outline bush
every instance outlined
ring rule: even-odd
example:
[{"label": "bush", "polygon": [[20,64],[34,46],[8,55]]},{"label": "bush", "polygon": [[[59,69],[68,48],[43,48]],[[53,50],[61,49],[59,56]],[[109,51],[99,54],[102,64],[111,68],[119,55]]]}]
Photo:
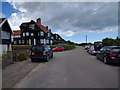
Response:
[{"label": "bush", "polygon": [[10,58],[10,55],[8,54],[3,54],[2,57],[2,59],[6,59]]},{"label": "bush", "polygon": [[28,57],[27,53],[23,52],[20,52],[18,58],[19,61],[23,61],[28,59]]},{"label": "bush", "polygon": [[63,44],[59,44],[57,45],[50,45],[51,48],[54,48],[58,46],[61,46],[65,48],[65,50],[71,50],[75,48],[75,46],[73,45]]},{"label": "bush", "polygon": [[13,45],[12,48],[14,50],[29,50],[31,47],[31,45]]}]

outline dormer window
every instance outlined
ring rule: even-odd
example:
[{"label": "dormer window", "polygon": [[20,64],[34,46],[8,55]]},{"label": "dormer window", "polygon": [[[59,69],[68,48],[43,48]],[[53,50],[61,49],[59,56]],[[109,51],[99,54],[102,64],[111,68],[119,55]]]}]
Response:
[{"label": "dormer window", "polygon": [[29,27],[29,29],[35,29],[35,24],[30,24]]},{"label": "dormer window", "polygon": [[50,37],[50,33],[48,33],[48,37]]},{"label": "dormer window", "polygon": [[44,32],[42,31],[40,31],[40,36],[44,36]]}]

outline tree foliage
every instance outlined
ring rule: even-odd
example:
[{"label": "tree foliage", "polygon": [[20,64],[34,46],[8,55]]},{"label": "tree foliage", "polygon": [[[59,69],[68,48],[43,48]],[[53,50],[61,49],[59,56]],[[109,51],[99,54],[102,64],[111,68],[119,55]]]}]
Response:
[{"label": "tree foliage", "polygon": [[120,46],[120,40],[118,39],[106,38],[102,40],[104,46]]}]

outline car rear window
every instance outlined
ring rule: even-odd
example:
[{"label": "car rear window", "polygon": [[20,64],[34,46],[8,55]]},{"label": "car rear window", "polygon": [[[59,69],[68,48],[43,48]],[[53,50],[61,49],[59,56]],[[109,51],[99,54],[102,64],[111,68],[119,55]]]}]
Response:
[{"label": "car rear window", "polygon": [[63,48],[61,47],[56,47],[59,48]]},{"label": "car rear window", "polygon": [[31,50],[34,52],[42,52],[43,51],[43,47],[41,46],[33,46]]},{"label": "car rear window", "polygon": [[113,48],[112,51],[115,52],[120,52],[120,48]]}]

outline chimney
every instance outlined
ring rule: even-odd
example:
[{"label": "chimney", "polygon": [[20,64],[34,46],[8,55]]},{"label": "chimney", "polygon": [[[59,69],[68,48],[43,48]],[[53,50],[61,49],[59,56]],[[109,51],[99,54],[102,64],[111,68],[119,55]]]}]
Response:
[{"label": "chimney", "polygon": [[49,29],[49,32],[51,32],[51,29]]},{"label": "chimney", "polygon": [[46,27],[48,31],[48,26],[46,26]]},{"label": "chimney", "polygon": [[39,25],[41,25],[41,18],[39,18],[36,20]]}]

